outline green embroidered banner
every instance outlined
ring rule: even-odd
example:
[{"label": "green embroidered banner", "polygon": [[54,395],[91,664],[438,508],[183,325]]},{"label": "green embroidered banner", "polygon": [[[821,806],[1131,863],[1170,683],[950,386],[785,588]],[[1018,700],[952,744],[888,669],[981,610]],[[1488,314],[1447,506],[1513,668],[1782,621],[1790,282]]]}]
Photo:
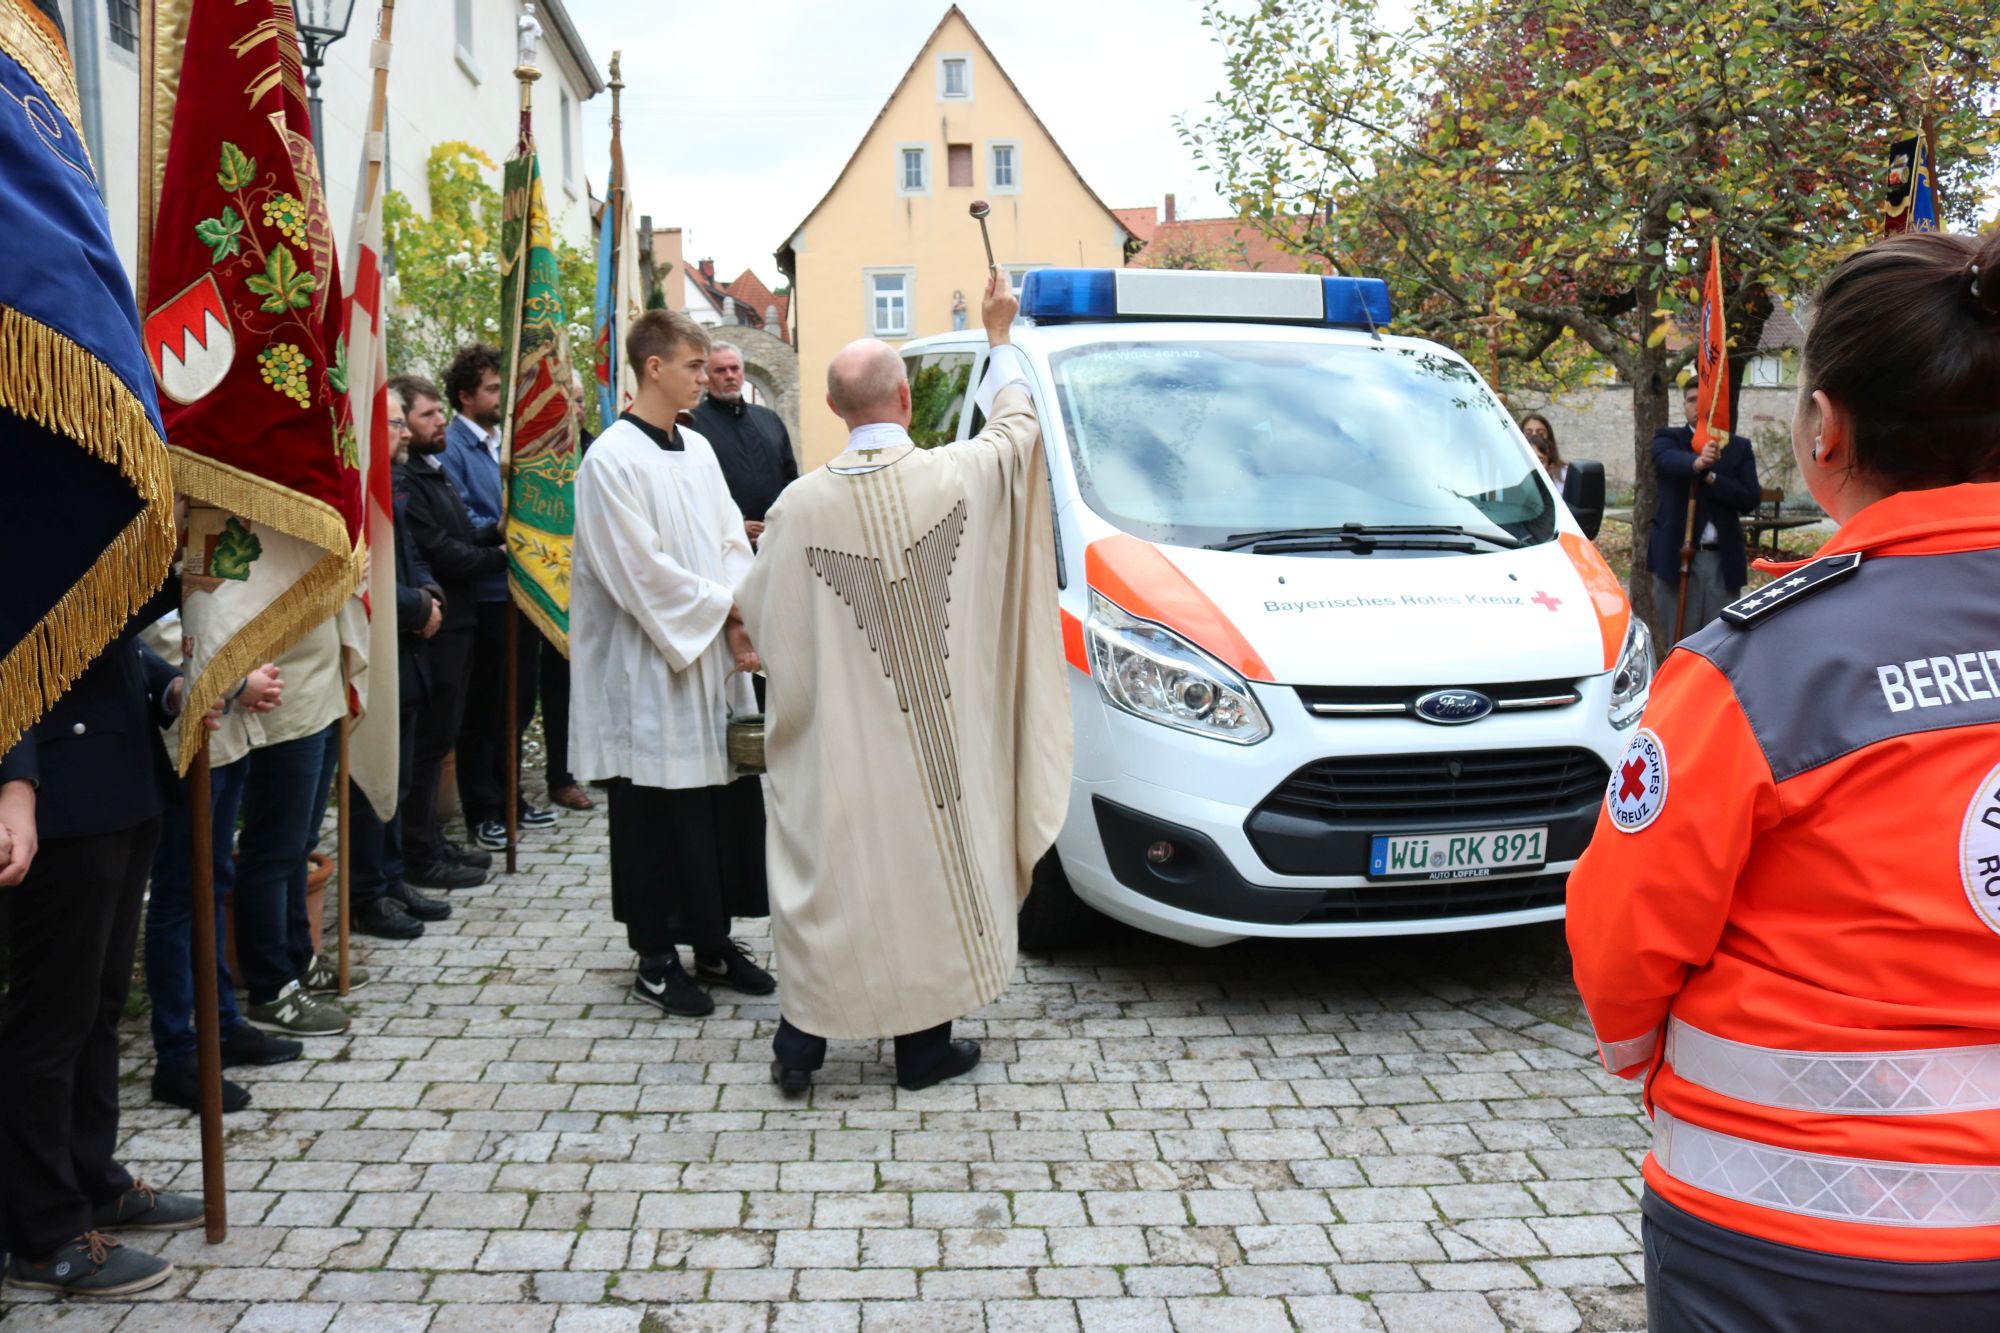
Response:
[{"label": "green embroidered banner", "polygon": [[523,614],[567,657],[574,518],[574,482],[578,461],[578,419],[572,394],[573,376],[551,227],[532,138],[524,133],[520,152],[505,165],[503,181],[504,206],[501,239],[503,286],[502,337],[505,350],[503,401],[511,404],[503,444],[510,593]]}]

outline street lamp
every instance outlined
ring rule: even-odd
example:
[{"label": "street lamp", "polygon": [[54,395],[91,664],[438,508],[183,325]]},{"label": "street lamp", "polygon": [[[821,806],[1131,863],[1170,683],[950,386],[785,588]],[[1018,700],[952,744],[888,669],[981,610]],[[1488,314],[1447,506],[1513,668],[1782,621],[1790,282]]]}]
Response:
[{"label": "street lamp", "polygon": [[295,18],[302,49],[302,62],[305,67],[313,141],[316,155],[324,162],[320,68],[323,64],[326,48],[346,34],[356,0],[295,0]]}]

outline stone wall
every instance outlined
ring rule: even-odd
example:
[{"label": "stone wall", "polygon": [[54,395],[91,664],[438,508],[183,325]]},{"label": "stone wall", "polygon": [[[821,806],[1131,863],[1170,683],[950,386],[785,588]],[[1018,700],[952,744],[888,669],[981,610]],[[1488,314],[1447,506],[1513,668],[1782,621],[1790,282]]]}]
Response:
[{"label": "stone wall", "polygon": [[[1509,401],[1517,417],[1538,410],[1551,421],[1564,456],[1599,460],[1605,465],[1607,493],[1615,499],[1629,494],[1633,486],[1632,399],[1630,387],[1607,384],[1567,394],[1545,405],[1518,394]],[[1789,430],[1794,398],[1794,389],[1751,387],[1742,392],[1736,433],[1749,437],[1757,447],[1760,484],[1785,490],[1788,503],[1806,500],[1791,457]],[[1675,393],[1670,410],[1670,424],[1680,424],[1679,394]]]}]

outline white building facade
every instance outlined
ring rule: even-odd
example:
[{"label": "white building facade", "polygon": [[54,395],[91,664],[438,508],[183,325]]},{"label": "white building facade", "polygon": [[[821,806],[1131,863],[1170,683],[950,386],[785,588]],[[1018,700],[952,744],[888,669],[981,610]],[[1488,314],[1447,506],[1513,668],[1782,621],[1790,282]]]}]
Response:
[{"label": "white building facade", "polygon": [[[517,56],[520,10],[514,0],[405,0],[394,8],[386,129],[389,188],[402,193],[422,212],[430,211],[426,167],[432,146],[449,141],[469,142],[500,164],[514,152],[518,130]],[[129,274],[136,272],[139,126],[139,9],[144,0],[58,0],[77,68],[89,143],[111,217],[114,242]],[[591,245],[589,194],[584,172],[581,103],[605,89],[604,81],[561,0],[535,0],[542,32],[533,97],[534,127],[542,162],[547,203],[559,234],[578,247]],[[323,174],[339,255],[348,251],[373,79],[368,58],[379,20],[376,0],[356,0],[348,35],[328,48],[322,70]]]}]

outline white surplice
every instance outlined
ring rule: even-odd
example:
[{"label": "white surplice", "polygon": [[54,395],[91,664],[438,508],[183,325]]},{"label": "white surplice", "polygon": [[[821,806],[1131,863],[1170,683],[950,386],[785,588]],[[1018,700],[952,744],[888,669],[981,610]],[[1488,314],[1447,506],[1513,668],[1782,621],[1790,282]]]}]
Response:
[{"label": "white surplice", "polygon": [[752,549],[709,442],[681,425],[682,451],[664,450],[641,428],[622,419],[596,438],[577,472],[571,602],[571,768],[579,781],[620,776],[653,788],[688,788],[726,784],[734,776],[725,749],[729,714],[756,711],[749,678],[737,672],[721,631],[733,602],[733,589],[751,567]]}]

